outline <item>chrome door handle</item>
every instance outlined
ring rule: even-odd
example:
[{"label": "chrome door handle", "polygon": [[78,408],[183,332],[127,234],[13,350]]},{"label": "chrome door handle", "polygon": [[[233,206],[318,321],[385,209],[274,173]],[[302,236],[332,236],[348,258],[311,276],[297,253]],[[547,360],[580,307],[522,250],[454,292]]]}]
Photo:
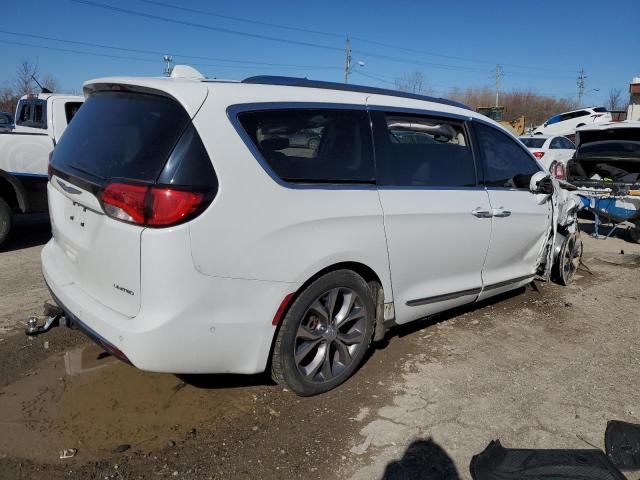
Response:
[{"label": "chrome door handle", "polygon": [[481,207],[475,207],[477,208],[473,210],[472,209],[471,214],[479,218],[491,218],[493,215],[491,211],[484,209]]},{"label": "chrome door handle", "polygon": [[507,217],[511,215],[511,211],[503,209],[505,207],[501,207],[496,209],[492,209],[492,215],[495,217]]}]

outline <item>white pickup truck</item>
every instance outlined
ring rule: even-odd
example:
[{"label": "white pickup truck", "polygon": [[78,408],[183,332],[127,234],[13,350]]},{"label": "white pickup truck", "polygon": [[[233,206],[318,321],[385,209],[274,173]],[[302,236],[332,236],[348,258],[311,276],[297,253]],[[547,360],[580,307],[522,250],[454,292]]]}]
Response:
[{"label": "white pickup truck", "polygon": [[14,127],[0,129],[0,248],[12,230],[14,215],[47,210],[46,184],[49,155],[69,123],[84,101],[84,97],[61,94],[42,93],[22,96],[17,106]]}]

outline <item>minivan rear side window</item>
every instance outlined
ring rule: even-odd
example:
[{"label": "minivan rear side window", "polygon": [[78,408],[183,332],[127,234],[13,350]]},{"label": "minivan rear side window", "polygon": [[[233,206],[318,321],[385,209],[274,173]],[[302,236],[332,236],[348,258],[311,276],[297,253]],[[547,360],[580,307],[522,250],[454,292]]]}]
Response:
[{"label": "minivan rear side window", "polygon": [[53,168],[95,183],[103,183],[114,178],[151,183],[157,179],[176,143],[190,122],[190,117],[181,105],[174,100],[157,95],[123,92],[99,92],[90,96],[77,113],[62,137],[54,152],[52,163]]},{"label": "minivan rear side window", "polygon": [[476,172],[471,147],[463,123],[452,119],[439,118],[420,115],[397,113],[372,112],[374,131],[376,161],[379,185],[395,186],[438,187],[476,187]]},{"label": "minivan rear side window", "polygon": [[486,186],[523,189],[528,188],[531,176],[541,170],[530,153],[518,142],[497,129],[478,122],[473,124],[478,140],[479,149],[484,159],[484,182]]},{"label": "minivan rear side window", "polygon": [[244,112],[237,115],[240,123],[275,174],[286,182],[301,183],[357,183],[370,184],[375,182],[375,176],[371,137],[368,117],[365,111],[334,109],[278,109]]}]

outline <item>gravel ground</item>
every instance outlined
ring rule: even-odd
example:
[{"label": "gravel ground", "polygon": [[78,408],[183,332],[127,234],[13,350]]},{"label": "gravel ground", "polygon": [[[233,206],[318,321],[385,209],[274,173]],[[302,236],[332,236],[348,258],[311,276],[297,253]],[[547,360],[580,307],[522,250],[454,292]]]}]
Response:
[{"label": "gravel ground", "polygon": [[[640,400],[637,390],[637,372],[640,365],[638,300],[640,296],[640,247],[618,238],[597,241],[584,235],[586,271],[569,287],[538,283],[538,291],[529,287],[493,301],[394,329],[356,375],[341,388],[317,397],[302,399],[271,383],[265,376],[177,376],[142,372],[107,357],[78,333],[60,328],[31,340],[23,335],[17,322],[39,309],[47,294],[39,269],[39,253],[49,234],[43,219],[23,220],[14,240],[0,255],[0,432],[0,478],[14,479],[101,478],[305,478],[310,479],[357,478],[470,478],[468,467],[471,457],[484,449],[490,440],[500,439],[504,446],[517,448],[601,448],[607,419],[619,419],[640,423]],[[59,460],[60,449],[77,448],[74,458]]]}]

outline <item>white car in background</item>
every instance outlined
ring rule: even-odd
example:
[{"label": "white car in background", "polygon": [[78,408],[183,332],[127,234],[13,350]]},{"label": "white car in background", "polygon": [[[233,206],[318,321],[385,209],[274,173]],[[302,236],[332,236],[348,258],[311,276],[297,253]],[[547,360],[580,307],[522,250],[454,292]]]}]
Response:
[{"label": "white car in background", "polygon": [[562,113],[551,117],[540,126],[533,131],[534,135],[574,135],[576,128],[589,124],[605,122],[612,122],[612,114],[604,107],[590,107]]},{"label": "white car in background", "polygon": [[575,154],[575,145],[568,138],[561,136],[533,135],[531,136],[523,136],[519,138],[522,142],[547,170],[554,174],[555,178],[561,177],[558,172],[553,171],[553,167],[560,163],[562,167],[566,167],[567,163]]}]

